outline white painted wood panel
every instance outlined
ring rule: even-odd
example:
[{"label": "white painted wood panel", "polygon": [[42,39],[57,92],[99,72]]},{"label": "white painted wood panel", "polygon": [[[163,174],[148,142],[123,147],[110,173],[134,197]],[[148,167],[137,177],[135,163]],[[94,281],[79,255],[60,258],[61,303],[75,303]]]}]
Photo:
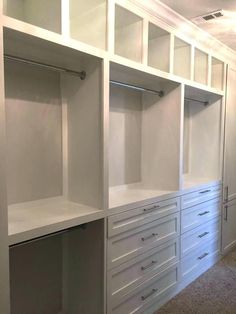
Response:
[{"label": "white painted wood panel", "polygon": [[163,270],[170,266],[172,264],[177,262],[179,258],[179,239],[175,239],[157,247],[117,267],[113,269],[108,272],[107,283],[108,298],[109,302],[114,302],[114,300],[119,300],[122,302],[123,297],[129,292],[130,292],[136,287],[149,278],[151,278],[154,274]]},{"label": "white painted wood panel", "polygon": [[192,230],[192,229],[201,225],[214,218],[219,216],[221,212],[221,198],[218,198],[199,204],[189,208],[182,210],[181,215],[181,234],[185,233],[187,231]]},{"label": "white painted wood panel", "polygon": [[198,247],[206,245],[206,244],[214,238],[219,239],[221,238],[221,219],[218,217],[209,222],[201,225],[200,226],[189,231],[185,233],[181,236],[181,255],[182,257],[190,253],[195,251]]},{"label": "white painted wood panel", "polygon": [[227,76],[227,84],[226,105],[225,128],[225,133],[224,156],[224,172],[223,176],[224,192],[224,199],[226,202],[236,198],[236,178],[234,174],[236,155],[236,144],[235,146],[236,138],[236,87],[235,89],[236,83],[236,70],[232,69],[233,68],[228,68]]},{"label": "white painted wood panel", "polygon": [[145,224],[140,227],[113,237],[108,240],[108,268],[112,268],[156,246],[162,244],[167,241],[177,237],[179,233],[180,226],[179,213],[176,213],[160,219],[156,220],[151,223]]},{"label": "white painted wood panel", "polygon": [[236,203],[235,199],[223,205],[223,211],[222,216],[223,214],[222,221],[222,249],[223,253],[226,253],[232,249],[236,244],[236,230],[235,226],[236,216]]},{"label": "white painted wood panel", "polygon": [[111,237],[123,232],[127,231],[140,226],[145,223],[150,222],[154,220],[174,213],[180,211],[180,198],[174,198],[167,200],[161,202],[149,204],[149,205],[135,209],[129,210],[123,213],[115,215],[111,215],[108,219],[108,236]]},{"label": "white painted wood panel", "polygon": [[125,313],[130,314],[132,313],[139,314],[144,312],[146,307],[148,307],[154,302],[161,298],[165,293],[169,291],[175,287],[178,281],[178,267],[179,266],[175,265],[160,273],[155,276],[135,290],[130,294],[128,294],[123,302],[119,304],[112,304],[108,309],[108,314],[123,314]]},{"label": "white painted wood panel", "polygon": [[189,193],[187,193],[182,196],[181,197],[181,208],[183,209],[188,208],[195,205],[202,203],[215,198],[219,198],[221,195],[221,189],[222,191],[221,185],[218,185],[214,186],[207,186],[206,188],[200,189],[196,191]]}]

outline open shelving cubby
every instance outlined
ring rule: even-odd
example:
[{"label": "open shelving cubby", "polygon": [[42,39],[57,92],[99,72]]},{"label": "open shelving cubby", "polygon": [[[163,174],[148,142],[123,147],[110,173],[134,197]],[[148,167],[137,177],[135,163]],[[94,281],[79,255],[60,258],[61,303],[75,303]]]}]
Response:
[{"label": "open shelving cubby", "polygon": [[159,95],[128,88],[114,84],[110,84],[110,98],[109,163],[109,207],[113,208],[133,203],[150,198],[160,196],[179,189],[179,176],[180,152],[179,148],[180,140],[181,92],[181,85],[177,83],[128,68],[112,63],[111,66],[111,81],[120,82],[150,89],[163,91],[164,95],[161,98]]},{"label": "open shelving cubby", "polygon": [[[94,220],[103,217],[102,175],[101,140],[101,113],[102,109],[101,80],[102,71],[101,62],[98,58],[61,46],[6,29],[7,34],[4,38],[5,44],[5,54],[19,58],[15,60],[5,58],[5,96],[6,118],[7,156],[7,178],[8,212],[10,244],[14,244]],[[84,80],[70,72],[59,72],[47,67],[42,68],[42,63],[59,67],[73,71],[86,71],[86,76]],[[22,59],[40,63],[41,66],[33,64],[26,64]]]},{"label": "open shelving cubby", "polygon": [[183,172],[183,184],[182,188],[190,188],[202,184],[220,180],[221,174],[221,169],[220,165],[221,161],[221,149],[222,115],[222,96],[195,88],[189,86],[185,86],[184,119]]},{"label": "open shelving cubby", "polygon": [[135,14],[131,12],[126,9],[116,5],[115,8],[115,54],[129,59],[138,62],[142,63],[143,36],[143,19]]},{"label": "open shelving cubby", "polygon": [[199,83],[207,85],[208,81],[208,55],[202,51],[196,48],[195,47],[194,60],[194,80]]},{"label": "open shelving cubby", "polygon": [[63,233],[53,235],[11,247],[9,256],[10,260],[10,278],[11,314],[27,313],[42,314],[64,314],[68,313],[72,314],[85,313],[103,313],[104,306],[103,301],[104,259],[104,224],[102,219],[97,221],[91,222],[82,228],[74,228]]},{"label": "open shelving cubby", "polygon": [[149,23],[148,42],[148,65],[150,66],[166,72],[169,72],[170,62],[170,33],[151,23]]},{"label": "open shelving cubby", "polygon": [[30,24],[58,33],[61,33],[61,0],[39,0],[41,1],[35,0],[3,0],[3,13],[8,16]]},{"label": "open shelving cubby", "polygon": [[87,1],[79,0],[69,0],[69,4],[70,24],[70,36],[74,39],[78,40],[101,49],[106,49],[106,44],[107,12],[107,0],[91,0]]},{"label": "open shelving cubby", "polygon": [[174,41],[174,74],[187,79],[190,79],[191,73],[191,45],[175,36]]},{"label": "open shelving cubby", "polygon": [[218,59],[212,57],[211,68],[211,86],[219,90],[223,90],[224,74],[224,63]]}]

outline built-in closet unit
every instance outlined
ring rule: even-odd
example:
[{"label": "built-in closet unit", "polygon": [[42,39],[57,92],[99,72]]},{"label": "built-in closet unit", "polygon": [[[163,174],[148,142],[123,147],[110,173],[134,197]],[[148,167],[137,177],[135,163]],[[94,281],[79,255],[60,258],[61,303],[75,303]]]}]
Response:
[{"label": "built-in closet unit", "polygon": [[125,0],[59,0],[47,1],[25,0],[2,0],[1,37],[0,86],[0,197],[0,312],[4,314],[79,314],[120,314],[139,313],[152,314],[162,305],[215,263],[227,251],[234,246],[236,237],[234,230],[235,184],[233,176],[234,163],[235,111],[234,107],[235,57],[212,37],[206,42],[200,31],[157,1]]}]

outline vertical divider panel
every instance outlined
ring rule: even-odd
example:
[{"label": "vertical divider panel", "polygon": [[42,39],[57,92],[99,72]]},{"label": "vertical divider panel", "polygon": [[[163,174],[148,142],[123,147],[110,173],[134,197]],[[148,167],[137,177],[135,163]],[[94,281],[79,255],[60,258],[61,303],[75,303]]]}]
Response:
[{"label": "vertical divider panel", "polygon": [[112,54],[114,53],[115,47],[115,4],[114,0],[110,0],[108,1],[107,10],[108,11],[107,18],[108,19],[107,26],[107,41],[108,51]]},{"label": "vertical divider panel", "polygon": [[208,74],[207,83],[208,87],[211,87],[211,78],[212,64],[212,57],[209,53],[208,58]]},{"label": "vertical divider panel", "polygon": [[66,36],[64,37],[69,38],[70,34],[70,28],[69,15],[70,17],[69,8],[69,1],[67,0],[61,0],[61,28],[62,36]]},{"label": "vertical divider panel", "polygon": [[63,176],[63,188],[62,193],[63,191],[63,195],[67,200],[68,196],[68,117],[67,104],[67,100],[65,95],[65,91],[63,87],[63,74],[61,74],[61,93],[62,113],[62,156]]},{"label": "vertical divider panel", "polygon": [[142,63],[146,66],[148,63],[148,33],[149,21],[146,19],[144,19],[143,22],[143,39],[142,56]]},{"label": "vertical divider panel", "polygon": [[[9,314],[10,312],[9,279],[9,268],[8,245],[8,229],[7,206],[7,201],[6,178],[6,121],[5,119],[6,115],[5,111],[4,90],[4,75],[3,52],[3,28],[1,23],[0,25],[0,147],[1,145],[0,154],[0,239],[1,237],[0,246],[0,306],[0,313],[4,313]],[[2,1],[0,1],[0,12],[2,12]]]},{"label": "vertical divider panel", "polygon": [[184,164],[184,104],[185,92],[185,88],[184,84],[181,84],[181,100],[180,119],[180,145],[179,164],[179,184],[180,190],[182,190],[184,186],[183,182]]},{"label": "vertical divider panel", "polygon": [[195,59],[195,48],[192,44],[190,50],[191,51],[190,62],[190,80],[194,81],[194,75]]},{"label": "vertical divider panel", "polygon": [[169,73],[172,74],[173,74],[174,70],[174,37],[175,37],[173,33],[171,33],[170,36],[170,44],[169,59],[170,60],[169,67]]}]

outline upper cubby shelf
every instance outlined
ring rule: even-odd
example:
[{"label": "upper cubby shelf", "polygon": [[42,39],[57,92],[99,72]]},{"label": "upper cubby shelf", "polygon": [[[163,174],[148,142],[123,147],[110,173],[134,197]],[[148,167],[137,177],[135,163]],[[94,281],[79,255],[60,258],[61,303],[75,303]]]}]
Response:
[{"label": "upper cubby shelf", "polygon": [[148,65],[150,66],[166,72],[169,72],[170,68],[170,33],[151,23],[149,23],[148,36]]},{"label": "upper cubby shelf", "polygon": [[115,7],[115,54],[129,59],[138,62],[142,63],[143,32],[143,22],[142,18],[123,8],[117,5]]},{"label": "upper cubby shelf", "polygon": [[194,80],[199,83],[207,85],[208,83],[208,55],[202,51],[196,48],[195,47],[194,60]]},{"label": "upper cubby shelf", "polygon": [[106,32],[107,24],[106,26],[107,4],[107,0],[91,0],[87,1],[81,0],[69,0],[70,30],[70,34],[71,38],[75,39],[104,50],[106,49],[106,38],[107,30]]},{"label": "upper cubby shelf", "polygon": [[61,0],[39,0],[41,1],[35,0],[3,0],[3,13],[8,16],[22,21],[57,33],[61,33]]},{"label": "upper cubby shelf", "polygon": [[224,84],[224,63],[221,61],[213,57],[212,56],[211,69],[212,67],[211,76],[211,86],[219,90],[223,90]]},{"label": "upper cubby shelf", "polygon": [[175,36],[174,43],[174,74],[184,78],[186,79],[190,79],[191,77],[191,45]]}]

